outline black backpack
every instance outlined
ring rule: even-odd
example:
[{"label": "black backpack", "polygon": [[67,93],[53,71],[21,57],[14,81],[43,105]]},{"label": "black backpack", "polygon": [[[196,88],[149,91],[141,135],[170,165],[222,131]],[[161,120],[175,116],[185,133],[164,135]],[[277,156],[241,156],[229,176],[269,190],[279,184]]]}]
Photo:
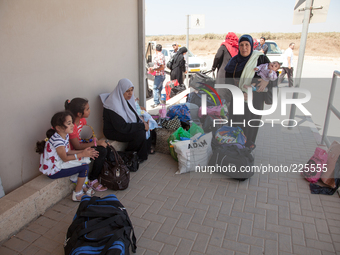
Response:
[{"label": "black backpack", "polygon": [[136,253],[136,236],[135,238],[133,227],[126,210],[113,193],[103,198],[95,197],[83,196],[73,221],[67,232],[64,250],[66,255],[105,254],[109,255],[124,254],[129,255],[129,247],[131,243],[132,253]]}]

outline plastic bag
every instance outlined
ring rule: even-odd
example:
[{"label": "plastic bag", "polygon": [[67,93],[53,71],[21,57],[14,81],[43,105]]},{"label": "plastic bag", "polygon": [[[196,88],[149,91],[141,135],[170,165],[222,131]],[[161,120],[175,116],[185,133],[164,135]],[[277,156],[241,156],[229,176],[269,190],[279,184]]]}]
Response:
[{"label": "plastic bag", "polygon": [[167,115],[171,119],[173,119],[176,115],[181,120],[179,121],[185,122],[189,122],[191,118],[190,115],[190,111],[187,105],[185,104],[177,104],[179,105],[174,105],[169,108]]},{"label": "plastic bag", "polygon": [[203,129],[196,124],[194,123],[193,122],[189,130],[187,131],[185,130],[181,127],[177,129],[174,133],[170,135],[168,139],[168,143],[170,151],[171,156],[177,161],[178,161],[177,155],[174,149],[173,143],[175,143],[175,141],[185,140],[185,138],[188,138],[189,139],[195,135],[199,133],[201,134],[205,134],[204,133]]},{"label": "plastic bag", "polygon": [[217,130],[217,131],[215,135],[215,139],[221,144],[226,143],[238,143],[242,145],[244,145],[246,142],[246,138],[244,134],[242,129],[239,127],[234,127],[224,126]]}]

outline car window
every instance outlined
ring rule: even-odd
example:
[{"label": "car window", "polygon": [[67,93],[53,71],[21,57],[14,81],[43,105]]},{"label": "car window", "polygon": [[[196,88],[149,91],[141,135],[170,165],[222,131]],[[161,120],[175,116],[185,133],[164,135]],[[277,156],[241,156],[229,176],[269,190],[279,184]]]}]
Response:
[{"label": "car window", "polygon": [[163,48],[162,53],[164,56],[168,56],[168,51],[164,49]]},{"label": "car window", "polygon": [[280,54],[282,53],[280,49],[277,45],[276,43],[272,42],[266,42],[267,46],[268,44],[268,49],[267,54]]}]

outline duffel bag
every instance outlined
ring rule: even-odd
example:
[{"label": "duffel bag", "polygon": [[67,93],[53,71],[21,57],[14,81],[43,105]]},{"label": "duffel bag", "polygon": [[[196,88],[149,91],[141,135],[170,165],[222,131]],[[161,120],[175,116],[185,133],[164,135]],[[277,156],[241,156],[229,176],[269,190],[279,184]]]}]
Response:
[{"label": "duffel bag", "polygon": [[210,158],[209,165],[211,167],[215,167],[215,172],[220,172],[226,175],[231,178],[243,181],[249,178],[254,175],[253,171],[252,166],[254,166],[254,158],[251,153],[251,149],[246,147],[241,149],[235,145],[226,146],[220,145],[216,145],[214,142],[212,157]]},{"label": "duffel bag", "polygon": [[[207,75],[206,74],[197,72],[193,75],[191,77],[189,81],[189,87],[191,87],[195,89],[202,87],[204,87],[204,84],[206,84],[214,88],[215,82],[215,80]],[[205,72],[208,73],[210,72]]]},{"label": "duffel bag", "polygon": [[130,255],[129,249],[130,245],[134,254],[136,251],[136,239],[131,221],[126,210],[114,194],[112,194],[103,198],[95,197],[83,196],[73,221],[69,227],[67,232],[64,249],[66,255],[104,254],[111,255],[121,254]]},{"label": "duffel bag", "polygon": [[216,95],[215,93],[211,92],[212,98],[210,95],[203,91],[199,90],[200,91],[195,91],[188,94],[187,98],[187,102],[190,103],[195,104],[200,107],[202,106],[202,94],[206,94],[207,96],[207,106],[216,106],[220,105],[220,103],[219,99]]}]

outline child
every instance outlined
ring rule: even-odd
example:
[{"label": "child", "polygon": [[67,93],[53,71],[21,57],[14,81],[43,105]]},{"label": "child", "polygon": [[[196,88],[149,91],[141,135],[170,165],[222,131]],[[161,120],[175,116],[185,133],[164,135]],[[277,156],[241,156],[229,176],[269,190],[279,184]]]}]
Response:
[{"label": "child", "polygon": [[[37,142],[36,147],[36,152],[41,154],[39,170],[50,178],[55,179],[70,176],[77,173],[79,174],[77,184],[72,196],[72,201],[80,201],[82,196],[84,195],[83,190],[87,192],[87,195],[93,195],[93,190],[83,187],[89,168],[88,164],[81,164],[78,159],[84,157],[89,157],[93,158],[98,156],[98,152],[91,148],[80,151],[69,150],[69,134],[73,132],[73,121],[72,114],[66,111],[57,113],[52,117],[51,122],[52,128],[47,131],[46,134],[47,138],[41,142]],[[74,167],[65,166],[66,161],[68,163],[74,163]]]},{"label": "child", "polygon": [[98,177],[102,170],[107,154],[106,144],[104,140],[99,140],[97,141],[95,137],[92,142],[83,143],[80,137],[80,133],[83,126],[87,124],[86,119],[90,114],[90,110],[88,100],[81,98],[73,98],[75,99],[65,101],[65,109],[71,112],[74,116],[74,124],[73,133],[70,134],[70,139],[71,149],[82,150],[93,147],[100,154],[94,161],[92,170],[89,176],[89,181],[88,185],[96,191],[105,191],[108,189],[98,182]]},{"label": "child", "polygon": [[273,81],[277,79],[277,73],[276,73],[280,67],[280,66],[279,62],[275,61],[272,62],[260,65],[253,69],[257,72],[257,73],[263,80],[268,81]]}]

